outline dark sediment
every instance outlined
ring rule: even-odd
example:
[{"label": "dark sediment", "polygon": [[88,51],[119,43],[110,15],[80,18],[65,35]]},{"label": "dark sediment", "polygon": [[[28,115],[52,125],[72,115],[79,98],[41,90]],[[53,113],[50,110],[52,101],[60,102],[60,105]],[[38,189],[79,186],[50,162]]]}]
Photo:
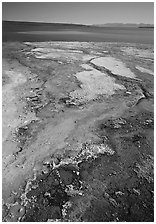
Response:
[{"label": "dark sediment", "polygon": [[[26,196],[34,202],[29,204],[34,207],[30,207],[28,202],[25,217],[20,221],[47,221],[47,219],[65,221],[117,221],[144,221],[153,221],[153,183],[152,164],[152,149],[149,143],[151,136],[145,134],[153,129],[153,121],[152,114],[146,112],[134,115],[134,110],[132,116],[127,115],[117,119],[97,122],[96,132],[101,138],[101,142],[99,142],[99,146],[104,142],[108,144],[112,149],[112,154],[108,151],[104,153],[100,153],[97,157],[93,155],[87,159],[84,149],[93,147],[86,143],[83,147],[79,156],[72,159],[73,164],[60,165],[58,168],[53,169],[47,174],[42,174],[35,183],[38,187],[29,191]],[[64,206],[70,202],[71,206]]]}]

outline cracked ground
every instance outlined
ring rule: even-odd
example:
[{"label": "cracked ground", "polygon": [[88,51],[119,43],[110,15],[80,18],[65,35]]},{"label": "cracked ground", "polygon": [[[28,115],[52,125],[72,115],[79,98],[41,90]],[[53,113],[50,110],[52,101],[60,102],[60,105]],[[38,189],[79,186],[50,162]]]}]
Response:
[{"label": "cracked ground", "polygon": [[3,130],[2,136],[3,144],[2,160],[3,164],[3,194],[3,222],[53,222],[57,221],[88,222],[105,222],[109,221],[134,222],[149,222],[154,220],[154,183],[153,176],[154,132],[154,102],[153,45],[145,44],[74,42],[18,42],[14,43],[6,42],[3,46],[3,57],[2,92],[3,100],[2,104]]}]

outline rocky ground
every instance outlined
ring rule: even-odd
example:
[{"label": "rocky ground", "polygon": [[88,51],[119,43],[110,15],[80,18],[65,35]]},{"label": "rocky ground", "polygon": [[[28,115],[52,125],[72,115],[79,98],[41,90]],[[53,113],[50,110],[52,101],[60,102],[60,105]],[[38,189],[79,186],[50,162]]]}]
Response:
[{"label": "rocky ground", "polygon": [[154,106],[153,45],[117,43],[53,42],[41,42],[9,43],[5,42],[3,46],[3,74],[2,78],[3,114],[3,131],[2,135],[3,149],[3,221],[19,222],[87,221],[113,221],[142,222],[154,220],[153,202],[154,192],[153,167],[154,141]]}]

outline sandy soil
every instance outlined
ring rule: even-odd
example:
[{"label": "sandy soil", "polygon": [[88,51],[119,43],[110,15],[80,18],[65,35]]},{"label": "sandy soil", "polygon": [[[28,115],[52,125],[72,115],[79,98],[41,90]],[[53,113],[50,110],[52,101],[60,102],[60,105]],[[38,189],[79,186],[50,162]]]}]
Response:
[{"label": "sandy soil", "polygon": [[[115,79],[109,76],[105,73],[103,73],[95,69],[90,66],[89,66],[86,68],[90,70],[77,73],[75,75],[80,82],[82,83],[81,88],[83,89],[79,90],[75,90],[75,91],[70,93],[71,98],[75,98],[79,101],[77,102],[82,102],[89,101],[93,99],[96,99],[98,95],[100,95],[104,94],[110,96],[108,95],[113,95],[115,92],[115,90],[124,89],[125,89],[125,87],[121,85],[115,83]],[[85,65],[86,67],[87,65],[88,64],[83,64],[83,69]]]},{"label": "sandy soil", "polygon": [[91,61],[94,64],[98,66],[102,66],[109,70],[113,73],[119,75],[128,77],[133,78],[135,78],[135,74],[128,68],[127,68],[123,62],[116,59],[112,57],[100,57],[102,58],[97,58]]},{"label": "sandy soil", "polygon": [[126,54],[135,56],[147,59],[153,59],[154,55],[154,54],[153,50],[149,49],[145,49],[130,47],[124,47],[123,46],[122,51],[126,52]]},{"label": "sandy soil", "polygon": [[154,72],[152,70],[138,66],[136,66],[136,70],[137,69],[142,72],[145,73],[147,73],[151,75],[154,75]]},{"label": "sandy soil", "polygon": [[154,139],[153,132],[153,112],[154,108],[153,97],[153,77],[152,72],[153,60],[145,60],[151,58],[153,45],[144,45],[109,43],[52,42],[24,43],[3,43],[3,95],[3,221],[43,222],[50,221],[153,221],[153,143]]}]

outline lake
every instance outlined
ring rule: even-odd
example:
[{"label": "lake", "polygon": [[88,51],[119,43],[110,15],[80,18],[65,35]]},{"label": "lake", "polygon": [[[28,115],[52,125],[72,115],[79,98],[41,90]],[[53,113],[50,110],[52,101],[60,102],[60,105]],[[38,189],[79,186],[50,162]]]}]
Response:
[{"label": "lake", "polygon": [[98,27],[98,29],[93,27],[91,30],[70,30],[72,29],[48,31],[44,30],[16,31],[18,32],[8,31],[3,31],[2,36],[3,42],[8,41],[37,41],[35,42],[42,41],[81,41],[102,42],[121,42],[134,43],[149,44],[153,44],[154,42],[154,29],[150,28],[129,28],[107,27]]}]

